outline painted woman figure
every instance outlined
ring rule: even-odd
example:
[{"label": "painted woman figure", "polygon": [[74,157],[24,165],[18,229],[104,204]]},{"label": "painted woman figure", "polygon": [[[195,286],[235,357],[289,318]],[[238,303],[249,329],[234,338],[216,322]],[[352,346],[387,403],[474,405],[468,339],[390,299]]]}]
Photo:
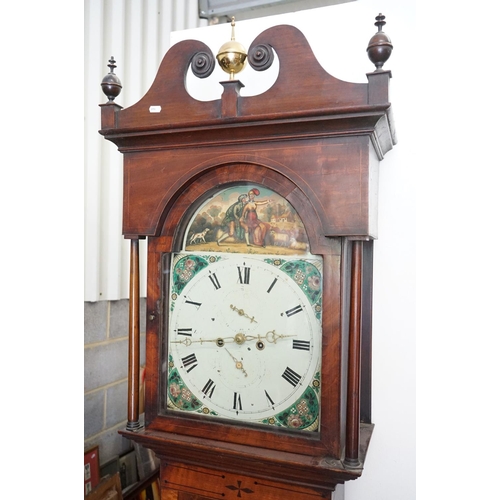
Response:
[{"label": "painted woman figure", "polygon": [[260,201],[256,201],[254,198],[260,194],[259,189],[253,188],[248,193],[248,202],[244,207],[240,221],[241,225],[244,229],[245,233],[245,241],[248,246],[252,245],[265,247],[265,237],[270,224],[263,222],[258,219],[257,210],[257,206],[268,204],[270,200]]}]

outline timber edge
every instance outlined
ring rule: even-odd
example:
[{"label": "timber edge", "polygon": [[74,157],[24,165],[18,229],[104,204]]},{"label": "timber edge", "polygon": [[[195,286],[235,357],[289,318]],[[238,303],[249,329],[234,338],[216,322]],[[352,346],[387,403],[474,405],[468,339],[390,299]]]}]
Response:
[{"label": "timber edge", "polygon": [[144,429],[134,432],[125,430],[119,431],[120,435],[153,450],[160,459],[169,462],[180,462],[187,465],[210,468],[215,470],[236,473],[243,473],[268,480],[276,480],[311,488],[321,488],[334,490],[337,484],[356,479],[361,476],[366,455],[375,424],[362,424],[360,426],[360,434],[359,467],[347,467],[342,461],[327,457],[315,457],[222,442],[204,438],[198,438]]}]

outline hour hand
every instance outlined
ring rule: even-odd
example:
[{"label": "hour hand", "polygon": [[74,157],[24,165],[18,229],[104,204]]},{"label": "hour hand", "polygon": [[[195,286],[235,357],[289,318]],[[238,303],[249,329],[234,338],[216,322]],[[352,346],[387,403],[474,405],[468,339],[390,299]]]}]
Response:
[{"label": "hour hand", "polygon": [[226,350],[235,363],[235,367],[239,370],[241,370],[244,374],[246,378],[248,375],[243,366],[243,364],[241,360],[239,360],[234,356],[230,352],[226,347]]},{"label": "hour hand", "polygon": [[251,318],[244,310],[235,306],[231,304],[230,307],[233,311],[237,312],[240,316],[243,316],[249,319],[252,323],[254,322],[258,323],[257,322],[252,315]]}]

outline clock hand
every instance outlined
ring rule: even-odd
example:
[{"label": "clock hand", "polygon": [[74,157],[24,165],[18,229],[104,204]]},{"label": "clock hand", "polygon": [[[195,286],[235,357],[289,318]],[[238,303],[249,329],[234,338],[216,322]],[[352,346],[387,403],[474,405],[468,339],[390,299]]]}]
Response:
[{"label": "clock hand", "polygon": [[172,345],[173,343],[180,344],[184,344],[185,346],[189,346],[193,343],[200,343],[200,344],[213,342],[215,343],[220,347],[222,347],[226,341],[231,342],[236,341],[234,337],[229,337],[221,338],[223,337],[219,337],[215,339],[196,339],[192,340],[188,338],[181,340],[175,340],[171,341]]},{"label": "clock hand", "polygon": [[235,362],[236,368],[242,370],[242,371],[245,375],[245,377],[248,376],[248,375],[243,366],[243,363],[231,354],[227,348],[225,348],[226,350],[233,360]]},{"label": "clock hand", "polygon": [[277,334],[274,330],[266,332],[265,336],[257,335],[258,336],[251,335],[247,335],[243,333],[238,333],[233,337],[219,337],[215,339],[193,339],[186,338],[182,340],[174,340],[170,343],[184,344],[185,346],[189,346],[194,343],[201,343],[199,344],[214,342],[221,348],[227,342],[234,342],[240,345],[247,341],[256,340],[260,341],[265,340],[270,343],[277,343],[278,340],[290,337],[294,337],[297,335],[289,335]]},{"label": "clock hand", "polygon": [[253,324],[253,322],[257,322],[252,315],[252,317],[251,318],[248,314],[247,315],[243,309],[238,308],[235,306],[231,304],[230,307],[233,311],[236,311],[240,316],[244,316],[249,319]]},{"label": "clock hand", "polygon": [[264,337],[260,335],[255,336],[253,335],[248,335],[241,333],[237,334],[234,339],[236,343],[240,344],[245,341],[254,340],[266,340],[270,343],[277,343],[277,340],[290,337],[294,337],[297,335],[288,335],[278,334],[273,330],[267,332]]},{"label": "clock hand", "polygon": [[267,332],[265,336],[266,340],[271,343],[276,343],[279,339],[291,337],[295,337],[297,335],[280,335],[275,332],[275,329],[271,331]]}]

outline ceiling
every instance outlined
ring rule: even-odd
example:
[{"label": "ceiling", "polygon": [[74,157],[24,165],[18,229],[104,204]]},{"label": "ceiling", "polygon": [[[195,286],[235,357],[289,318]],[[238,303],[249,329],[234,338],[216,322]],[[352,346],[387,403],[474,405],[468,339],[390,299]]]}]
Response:
[{"label": "ceiling", "polygon": [[350,2],[356,0],[270,0],[266,1],[262,0],[198,0],[199,18],[208,20],[209,24],[216,24],[228,22],[232,16],[236,17],[238,21],[305,10]]}]

